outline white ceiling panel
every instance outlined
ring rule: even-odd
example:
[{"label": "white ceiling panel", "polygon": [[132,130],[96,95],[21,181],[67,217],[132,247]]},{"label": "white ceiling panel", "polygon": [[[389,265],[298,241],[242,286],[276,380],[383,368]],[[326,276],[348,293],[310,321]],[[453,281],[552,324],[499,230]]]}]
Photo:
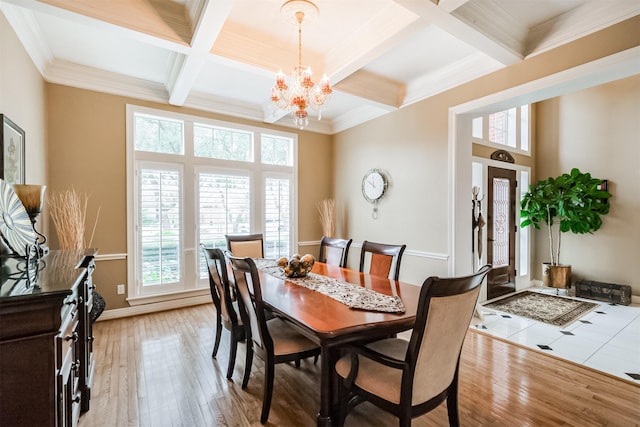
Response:
[{"label": "white ceiling panel", "polygon": [[70,22],[54,16],[50,16],[40,13],[35,13],[36,19],[40,26],[40,30],[45,34],[50,51],[57,60],[64,61],[149,81],[161,83],[165,81],[172,52],[134,40],[127,39],[121,34],[111,34],[103,27],[99,29],[83,23]]}]

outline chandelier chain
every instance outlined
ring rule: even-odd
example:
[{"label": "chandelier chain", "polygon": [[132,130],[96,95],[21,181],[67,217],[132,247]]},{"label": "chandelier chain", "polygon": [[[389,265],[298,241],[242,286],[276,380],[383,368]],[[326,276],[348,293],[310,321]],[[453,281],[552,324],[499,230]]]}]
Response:
[{"label": "chandelier chain", "polygon": [[333,91],[328,78],[325,74],[317,86],[311,79],[312,72],[310,67],[303,68],[302,61],[302,24],[305,19],[305,11],[310,11],[312,17],[317,16],[317,7],[310,0],[287,0],[281,10],[291,12],[298,24],[298,63],[292,73],[288,85],[282,70],[276,74],[276,82],[272,89],[271,99],[275,109],[285,110],[293,116],[295,125],[301,129],[308,125],[308,107],[318,112],[318,119],[321,120],[321,113],[326,106]]}]

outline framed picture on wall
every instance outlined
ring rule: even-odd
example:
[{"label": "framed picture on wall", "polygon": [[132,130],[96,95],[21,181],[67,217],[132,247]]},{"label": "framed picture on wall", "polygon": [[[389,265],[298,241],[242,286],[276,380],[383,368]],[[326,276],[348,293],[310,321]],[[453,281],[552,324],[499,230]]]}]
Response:
[{"label": "framed picture on wall", "polygon": [[25,132],[5,115],[0,113],[0,121],[2,121],[2,131],[0,134],[0,178],[11,184],[25,184]]}]

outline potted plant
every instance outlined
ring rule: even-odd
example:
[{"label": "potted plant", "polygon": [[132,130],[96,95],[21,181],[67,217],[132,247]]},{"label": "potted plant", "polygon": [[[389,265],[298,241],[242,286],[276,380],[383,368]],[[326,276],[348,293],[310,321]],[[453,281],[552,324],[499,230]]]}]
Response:
[{"label": "potted plant", "polygon": [[565,173],[556,178],[550,177],[544,180],[539,181],[535,186],[531,185],[528,192],[522,197],[520,215],[522,219],[521,227],[531,226],[540,230],[540,224],[545,224],[548,232],[550,259],[548,270],[543,275],[545,285],[556,287],[570,287],[571,267],[560,264],[561,237],[563,233],[571,231],[576,234],[593,233],[601,227],[602,222],[601,215],[608,214],[611,194],[602,188],[603,180],[592,177],[589,173],[584,173],[574,167],[569,174]]}]

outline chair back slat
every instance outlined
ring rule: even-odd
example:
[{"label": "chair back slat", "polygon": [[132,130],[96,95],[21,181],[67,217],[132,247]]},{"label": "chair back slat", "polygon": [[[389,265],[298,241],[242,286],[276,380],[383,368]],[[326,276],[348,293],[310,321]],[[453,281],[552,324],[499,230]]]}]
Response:
[{"label": "chair back slat", "polygon": [[347,265],[348,252],[353,239],[342,239],[323,236],[320,246],[320,251],[318,259],[321,262],[342,267],[346,267]]},{"label": "chair back slat", "polygon": [[371,242],[365,240],[362,245],[359,269],[360,272],[365,272],[365,267],[368,260],[369,270],[369,274],[398,280],[399,276],[402,257],[407,245],[396,245]]},{"label": "chair back slat", "polygon": [[233,300],[227,273],[226,261],[224,254],[220,249],[214,248],[208,248],[201,244],[202,251],[206,261],[210,285],[211,294],[217,309],[220,311],[221,317],[233,323],[237,323],[237,316],[232,304]]},{"label": "chair back slat", "polygon": [[370,267],[369,274],[382,277],[388,277],[391,271],[391,267],[394,260],[395,259],[391,256],[373,253],[370,260]]},{"label": "chair back slat", "polygon": [[237,257],[264,258],[263,234],[246,234],[244,235],[226,235],[227,245],[228,250]]},{"label": "chair back slat", "polygon": [[261,285],[258,271],[254,262],[250,257],[240,258],[241,257],[230,256],[235,282],[236,290],[239,297],[239,306],[242,319],[245,324],[249,324],[251,335],[249,338],[253,340],[256,345],[273,353],[273,342],[268,330],[262,297]]}]

